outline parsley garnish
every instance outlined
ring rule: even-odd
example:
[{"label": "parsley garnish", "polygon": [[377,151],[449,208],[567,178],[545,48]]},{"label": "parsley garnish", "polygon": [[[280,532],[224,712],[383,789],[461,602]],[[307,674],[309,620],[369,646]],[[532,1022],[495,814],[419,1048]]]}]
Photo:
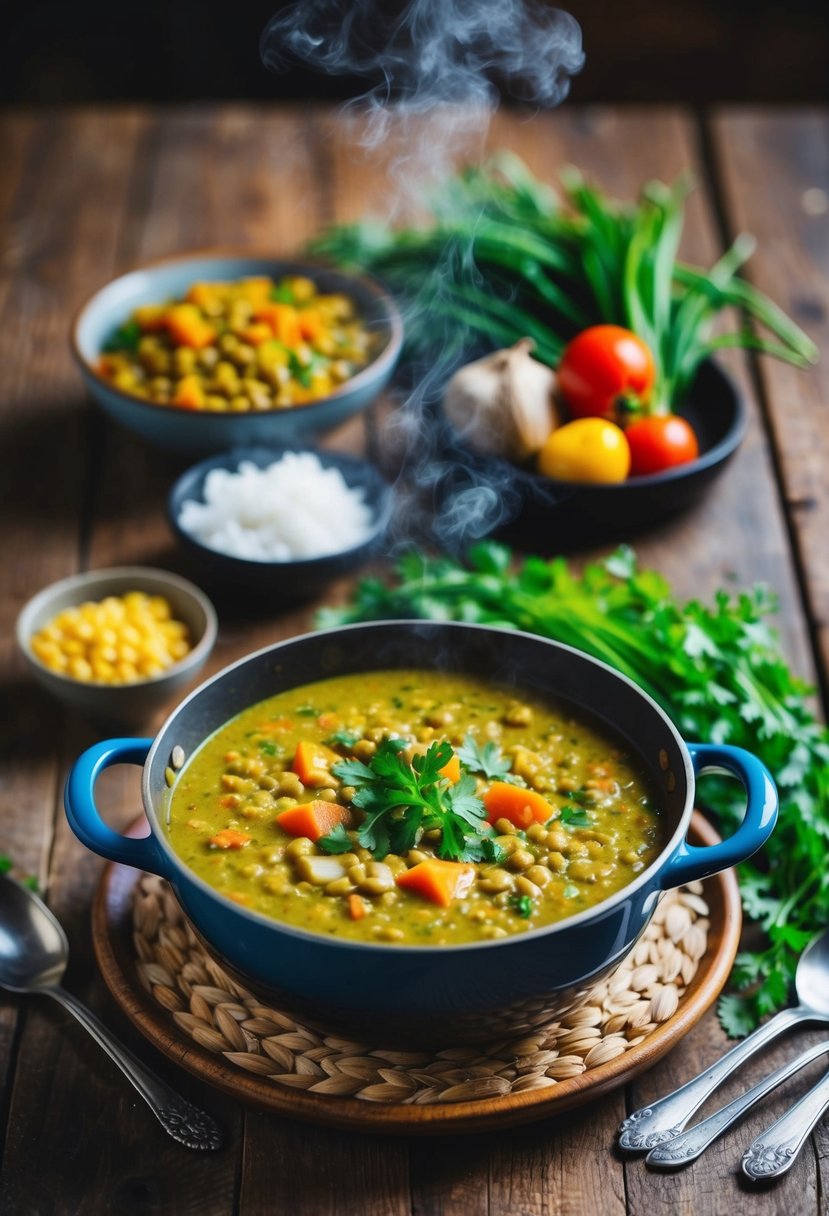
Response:
[{"label": "parsley garnish", "polygon": [[565,826],[573,828],[589,827],[592,823],[591,817],[585,809],[579,807],[565,806],[560,810],[559,822]]},{"label": "parsley garnish", "polygon": [[122,351],[136,352],[142,335],[141,326],[135,321],[128,321],[116,330],[103,346],[103,353],[114,353]]},{"label": "parsley garnish", "polygon": [[366,815],[358,830],[358,842],[380,860],[390,852],[404,854],[413,847],[424,832],[437,829],[442,833],[435,852],[443,859],[475,861],[500,859],[503,853],[492,839],[493,830],[486,822],[484,805],[477,796],[475,779],[467,773],[454,785],[442,777],[440,770],[452,759],[453,749],[447,742],[433,743],[424,755],[414,754],[411,764],[400,754],[408,745],[404,739],[382,740],[368,765],[356,760],[345,760],[333,766],[333,775],[357,790],[351,802]]},{"label": "parsley garnish", "polygon": [[358,732],[353,732],[345,730],[340,730],[333,733],[328,739],[328,743],[339,745],[347,749],[352,749],[359,740],[361,736]]},{"label": "parsley garnish", "polygon": [[276,746],[272,741],[263,740],[258,743],[259,749],[265,754],[272,757],[276,756],[277,752]]},{"label": "parsley garnish", "polygon": [[274,285],[270,290],[269,297],[270,301],[293,304],[295,299],[294,294],[287,282],[282,282]]},{"label": "parsley garnish", "polygon": [[325,853],[332,854],[342,854],[350,851],[353,847],[353,842],[342,824],[338,824],[330,833],[320,838],[318,842],[319,846]]},{"label": "parsley garnish", "polygon": [[299,716],[307,717],[316,716],[317,710],[313,705],[304,705],[299,707],[294,712]]},{"label": "parsley garnish", "polygon": [[481,746],[471,734],[467,734],[461,747],[457,748],[457,754],[462,764],[471,772],[479,772],[485,777],[491,779],[495,778],[502,779],[509,773],[512,765],[511,761],[503,757],[499,747],[492,740],[488,741]]},{"label": "parsley garnish", "polygon": [[520,918],[528,919],[532,916],[533,910],[533,902],[530,896],[514,894],[509,900],[509,904]]}]

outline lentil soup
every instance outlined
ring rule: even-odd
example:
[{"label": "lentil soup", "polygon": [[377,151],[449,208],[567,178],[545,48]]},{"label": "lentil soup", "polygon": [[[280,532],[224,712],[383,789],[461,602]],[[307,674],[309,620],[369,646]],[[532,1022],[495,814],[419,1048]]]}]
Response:
[{"label": "lentil soup", "polygon": [[168,832],[173,849],[212,889],[250,909],[302,930],[359,941],[421,945],[465,944],[523,933],[586,910],[624,887],[657,856],[666,835],[642,764],[617,737],[566,707],[466,676],[417,669],[340,676],[285,692],[246,709],[210,736],[178,775],[169,799]]}]

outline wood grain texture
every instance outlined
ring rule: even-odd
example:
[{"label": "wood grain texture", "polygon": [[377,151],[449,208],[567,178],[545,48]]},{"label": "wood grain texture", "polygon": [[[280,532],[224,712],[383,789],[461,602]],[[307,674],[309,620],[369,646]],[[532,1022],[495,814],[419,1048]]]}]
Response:
[{"label": "wood grain texture", "polygon": [[746,229],[758,238],[758,249],[746,268],[746,275],[783,307],[813,338],[824,354],[820,363],[806,373],[777,361],[761,360],[759,373],[787,506],[803,571],[811,618],[814,623],[824,679],[829,675],[829,562],[825,543],[829,528],[829,368],[825,354],[829,345],[829,115],[824,111],[769,111],[760,109],[716,114],[713,124],[713,144],[722,178],[727,212],[734,233]]},{"label": "wood grain texture", "polygon": [[[165,490],[184,463],[118,431],[85,403],[65,345],[69,318],[83,298],[107,279],[147,257],[215,243],[290,250],[325,222],[385,211],[400,178],[389,174],[391,143],[368,157],[353,148],[354,128],[324,109],[233,106],[162,111],[126,109],[0,115],[0,442],[3,449],[0,617],[0,684],[6,697],[0,848],[46,881],[48,897],[67,923],[73,954],[67,983],[150,1058],[103,992],[91,958],[87,911],[100,864],[70,836],[59,807],[64,767],[99,733],[88,723],[68,720],[25,679],[10,636],[21,603],[43,585],[80,568],[127,560],[180,566],[164,518]],[[0,1001],[0,1074],[5,1080],[2,1210],[12,1212],[196,1213],[216,1216],[272,1210],[306,1216],[353,1212],[455,1216],[608,1213],[775,1213],[810,1216],[826,1205],[828,1139],[821,1131],[786,1181],[756,1196],[741,1187],[734,1170],[740,1147],[782,1108],[772,1103],[683,1175],[657,1176],[611,1152],[621,1114],[686,1079],[717,1056],[726,1042],[710,1015],[626,1096],[608,1097],[580,1114],[527,1129],[455,1142],[384,1142],[319,1128],[301,1129],[272,1115],[247,1111],[154,1058],[169,1081],[218,1114],[230,1133],[229,1147],[209,1161],[175,1148],[90,1043],[54,1009],[23,1002]],[[722,181],[707,179],[691,120],[680,111],[565,107],[550,117],[498,116],[488,136],[490,146],[511,146],[550,182],[562,163],[576,163],[612,192],[629,196],[648,175],[670,179],[690,164],[702,185],[690,203],[684,253],[708,263],[721,251],[711,200],[724,198],[727,227],[752,227],[762,242],[750,273],[819,340],[826,340],[827,218],[813,212],[826,188],[826,113],[724,112],[717,116],[714,135]],[[718,584],[766,581],[780,594],[784,644],[795,667],[808,677],[814,668],[797,564],[825,667],[827,656],[826,478],[825,369],[807,378],[768,361],[760,366],[764,411],[757,409],[750,365],[738,354],[727,361],[747,395],[751,421],[748,438],[728,472],[694,512],[637,541],[641,559],[665,572],[679,595],[709,597]],[[276,617],[251,604],[225,614],[211,671],[255,647],[308,628],[309,610]],[[135,772],[115,772],[101,786],[101,799],[114,826],[126,825],[138,807]],[[744,1084],[754,1080],[795,1048],[792,1041],[745,1069]],[[329,441],[359,451],[365,436],[358,422]],[[346,594],[342,583],[326,599]]]},{"label": "wood grain texture", "polygon": [[[778,455],[779,471],[814,634],[824,695],[829,687],[829,559],[826,542],[829,531],[829,372],[825,358],[829,342],[829,115],[823,110],[775,111],[747,109],[716,113],[713,121],[712,142],[721,174],[726,210],[734,231],[746,229],[758,237],[758,250],[747,268],[747,275],[802,325],[822,350],[823,360],[807,373],[766,360],[758,371],[770,427]],[[824,1205],[829,1191],[829,1134],[822,1124],[813,1136]]]}]

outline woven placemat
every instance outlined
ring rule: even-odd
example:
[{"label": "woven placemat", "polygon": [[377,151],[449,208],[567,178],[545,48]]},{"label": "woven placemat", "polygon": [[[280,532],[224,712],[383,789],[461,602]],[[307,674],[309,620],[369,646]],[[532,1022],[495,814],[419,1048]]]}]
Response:
[{"label": "woven placemat", "polygon": [[376,1103],[420,1105],[469,1101],[546,1088],[600,1066],[632,1049],[676,1012],[706,950],[710,923],[701,882],[665,894],[641,940],[610,977],[594,987],[585,1002],[559,1019],[520,1037],[437,1051],[400,1051],[314,1030],[284,1012],[267,1006],[232,979],[202,947],[165,880],[145,873],[136,885],[133,906],[133,939],[139,981],[179,1030],[208,1052],[219,1055],[233,1067],[279,1086],[334,1097],[350,1097]]}]

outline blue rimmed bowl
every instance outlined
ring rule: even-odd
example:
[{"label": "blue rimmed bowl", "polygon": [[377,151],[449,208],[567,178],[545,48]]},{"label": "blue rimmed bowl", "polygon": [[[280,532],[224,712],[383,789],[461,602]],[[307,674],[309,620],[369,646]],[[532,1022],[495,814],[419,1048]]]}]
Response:
[{"label": "blue rimmed bowl", "polygon": [[[64,794],[68,819],[79,840],[101,856],[164,876],[207,947],[232,971],[264,997],[328,1027],[377,1036],[383,1042],[469,1041],[516,1033],[550,1021],[574,1005],[627,955],[647,926],[663,891],[718,872],[746,859],[768,839],[776,821],[778,801],[774,783],[762,763],[746,751],[726,745],[686,744],[662,709],[629,679],[575,649],[529,635],[455,623],[400,621],[351,626],[301,637],[258,651],[221,672],[190,695],[167,720],[155,739],[114,739],[97,744],[79,757],[70,774]],[[302,931],[253,912],[218,894],[186,867],[170,847],[164,822],[169,796],[167,777],[173,754],[189,758],[215,729],[250,705],[273,695],[323,678],[380,669],[426,667],[479,676],[564,701],[606,723],[635,751],[657,790],[666,822],[666,843],[657,858],[626,887],[594,907],[552,925],[502,939],[443,947],[356,943]],[[702,848],[687,844],[697,775],[713,767],[734,774],[746,788],[747,810],[741,827],[728,840]],[[139,840],[122,837],[105,825],[96,807],[94,789],[101,770],[118,762],[143,765],[142,793],[151,835]]]},{"label": "blue rimmed bowl", "polygon": [[[241,252],[215,252],[205,251],[164,258],[116,278],[94,294],[78,311],[71,329],[70,344],[84,380],[94,400],[117,422],[157,445],[194,455],[205,455],[243,446],[289,443],[328,432],[371,404],[387,385],[400,355],[403,333],[402,319],[392,297],[374,280],[307,261],[295,261]],[[281,276],[296,275],[310,277],[321,291],[348,295],[355,303],[368,328],[376,335],[377,349],[372,362],[327,396],[305,405],[258,412],[202,411],[155,403],[115,387],[95,370],[105,344],[137,307],[182,297],[195,281],[232,280],[258,275]]]}]

